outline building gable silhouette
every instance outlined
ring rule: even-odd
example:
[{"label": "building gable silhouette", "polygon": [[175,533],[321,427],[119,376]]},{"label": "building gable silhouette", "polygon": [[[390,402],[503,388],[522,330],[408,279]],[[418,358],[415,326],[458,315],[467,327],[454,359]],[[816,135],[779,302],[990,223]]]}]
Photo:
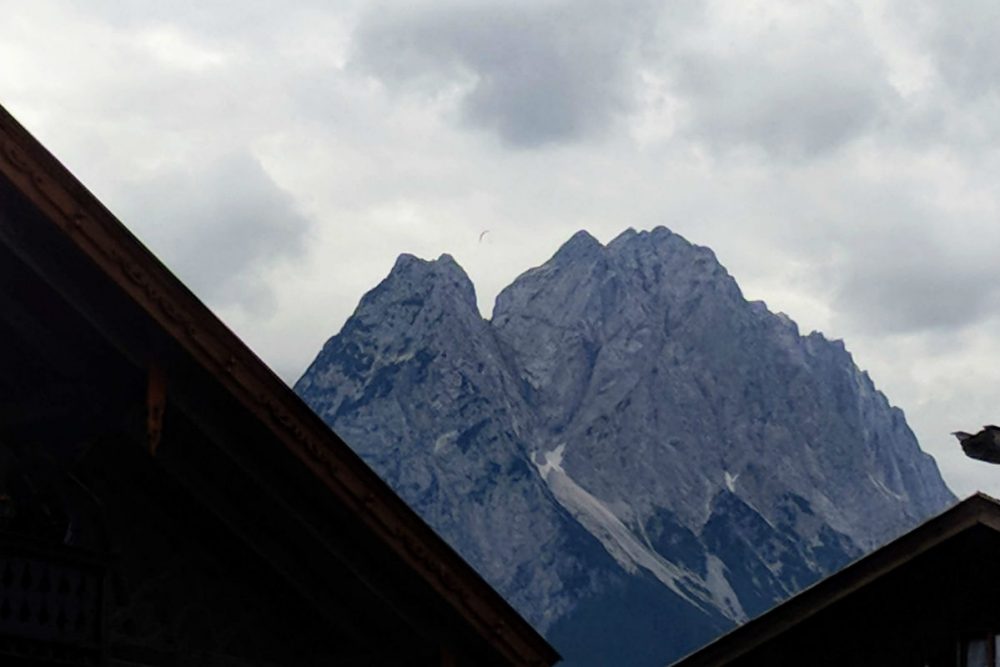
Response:
[{"label": "building gable silhouette", "polygon": [[88,191],[20,125],[0,107],[0,663],[80,665],[552,665],[557,653],[395,494]]}]

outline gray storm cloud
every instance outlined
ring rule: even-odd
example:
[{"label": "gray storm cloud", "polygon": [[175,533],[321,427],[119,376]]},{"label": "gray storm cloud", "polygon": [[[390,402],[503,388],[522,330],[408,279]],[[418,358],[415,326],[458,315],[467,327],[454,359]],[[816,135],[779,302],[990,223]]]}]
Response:
[{"label": "gray storm cloud", "polygon": [[680,121],[690,138],[717,150],[754,145],[777,157],[808,158],[834,149],[864,134],[886,118],[898,100],[876,42],[866,30],[860,9],[853,2],[826,6],[734,32],[717,15],[738,21],[743,10],[708,9],[685,2],[666,8],[646,2],[519,3],[383,5],[365,15],[354,36],[354,63],[393,88],[430,95],[458,91],[460,117],[472,126],[495,132],[508,146],[525,147],[571,142],[608,131],[614,123],[636,110],[640,69],[664,75],[671,83],[671,93],[688,111]]},{"label": "gray storm cloud", "polygon": [[618,116],[633,107],[634,83],[628,63],[633,59],[649,10],[645,2],[610,3],[606,2],[542,3],[438,4],[415,9],[369,12],[355,34],[354,62],[391,86],[433,94],[457,85],[461,88],[460,115],[467,124],[494,132],[510,147],[531,147],[572,141],[607,132]]}]

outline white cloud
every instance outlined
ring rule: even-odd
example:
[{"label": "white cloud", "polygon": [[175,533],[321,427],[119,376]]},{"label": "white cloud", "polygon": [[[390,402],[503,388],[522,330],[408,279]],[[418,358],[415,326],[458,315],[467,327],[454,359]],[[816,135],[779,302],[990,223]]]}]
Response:
[{"label": "white cloud", "polygon": [[235,305],[259,313],[274,309],[273,292],[266,280],[268,270],[276,263],[295,260],[304,253],[304,237],[310,224],[297,210],[291,197],[277,186],[254,157],[244,153],[229,155],[208,162],[175,164],[122,182],[116,193],[120,215],[131,223],[132,229],[201,297],[217,307]]}]

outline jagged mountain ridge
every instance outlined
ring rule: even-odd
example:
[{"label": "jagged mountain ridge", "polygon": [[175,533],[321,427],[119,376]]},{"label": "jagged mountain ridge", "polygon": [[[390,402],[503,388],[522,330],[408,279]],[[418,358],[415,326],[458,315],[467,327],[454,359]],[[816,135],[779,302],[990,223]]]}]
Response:
[{"label": "jagged mountain ridge", "polygon": [[663,228],[647,232],[628,231],[605,246],[581,231],[544,264],[523,274],[498,296],[492,320],[479,316],[472,283],[449,255],[429,263],[404,254],[384,281],[363,298],[357,310],[296,384],[296,391],[435,528],[563,652],[569,664],[664,664],[935,512],[953,500],[931,458],[922,453],[903,419],[839,344],[814,333],[802,338],[789,318],[770,313],[762,303],[748,303],[712,253]]}]

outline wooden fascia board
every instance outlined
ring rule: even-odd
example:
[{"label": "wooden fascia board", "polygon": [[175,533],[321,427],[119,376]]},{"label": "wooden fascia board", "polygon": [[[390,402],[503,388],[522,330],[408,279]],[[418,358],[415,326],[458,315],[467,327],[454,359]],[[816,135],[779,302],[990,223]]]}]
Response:
[{"label": "wooden fascia board", "polygon": [[551,665],[560,658],[551,646],[526,622],[341,441],[299,398],[106,209],[79,181],[25,130],[7,111],[0,106],[0,172],[97,267],[117,285],[200,365],[276,435],[322,482],[342,502],[463,616],[488,642],[515,665]]}]

